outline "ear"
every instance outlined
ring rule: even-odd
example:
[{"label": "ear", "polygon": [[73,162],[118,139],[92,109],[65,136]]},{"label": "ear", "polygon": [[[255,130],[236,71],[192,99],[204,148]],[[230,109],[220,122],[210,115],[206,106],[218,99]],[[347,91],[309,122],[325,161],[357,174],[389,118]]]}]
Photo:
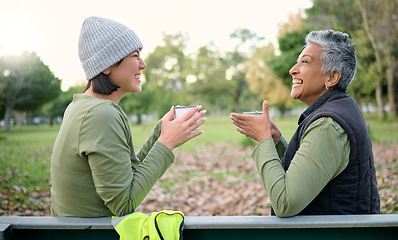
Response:
[{"label": "ear", "polygon": [[110,74],[111,70],[110,67],[106,69],[101,73],[104,73],[106,75]]},{"label": "ear", "polygon": [[330,88],[335,87],[339,81],[341,77],[341,72],[336,70],[337,71],[335,71],[331,73],[330,73],[329,77],[326,82],[325,85],[326,86],[328,86]]}]

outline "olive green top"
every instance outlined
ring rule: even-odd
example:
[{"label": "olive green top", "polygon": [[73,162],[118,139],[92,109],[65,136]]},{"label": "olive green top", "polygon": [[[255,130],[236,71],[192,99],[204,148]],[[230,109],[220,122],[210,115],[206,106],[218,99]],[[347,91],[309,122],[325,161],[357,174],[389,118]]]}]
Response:
[{"label": "olive green top", "polygon": [[111,101],[98,99],[84,94],[75,94],[72,102],[65,111],[63,122],[56,140],[51,158],[51,186],[52,216],[59,216],[88,217],[121,216],[133,212],[174,160],[174,155],[167,147],[157,141],[161,131],[161,121],[159,121],[149,138],[136,155],[134,150],[130,125],[127,116],[119,106]]},{"label": "olive green top", "polygon": [[257,145],[252,154],[252,157],[258,170],[263,185],[270,199],[273,208],[277,216],[282,217],[287,217],[295,215],[301,211],[318,195],[328,182],[340,174],[348,166],[350,151],[350,142],[347,134],[341,126],[330,117],[323,117],[313,122],[304,133],[300,143],[300,147],[296,153],[287,171],[282,167],[281,160],[287,146],[287,141],[282,137],[275,146],[272,138],[266,139]]}]

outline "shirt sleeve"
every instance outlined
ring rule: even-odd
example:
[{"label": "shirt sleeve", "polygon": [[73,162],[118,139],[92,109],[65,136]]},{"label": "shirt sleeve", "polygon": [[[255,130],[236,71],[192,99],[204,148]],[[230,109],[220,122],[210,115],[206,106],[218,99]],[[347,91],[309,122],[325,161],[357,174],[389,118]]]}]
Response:
[{"label": "shirt sleeve", "polygon": [[276,145],[275,146],[277,152],[280,159],[282,158],[286,150],[288,144],[284,137],[283,136],[282,134]]},{"label": "shirt sleeve", "polygon": [[128,120],[121,114],[108,108],[102,109],[97,109],[95,113],[87,114],[85,121],[82,127],[81,140],[79,145],[81,154],[87,156],[88,161],[91,171],[94,186],[99,196],[107,207],[116,215],[121,216],[132,212],[137,207],[174,160],[174,154],[163,144],[156,142],[146,156],[136,168],[132,168],[131,155],[136,154],[131,152],[132,141],[130,144],[131,134]]},{"label": "shirt sleeve", "polygon": [[138,159],[141,161],[146,158],[146,157],[153,146],[158,139],[161,133],[162,120],[159,120],[155,127],[154,128],[151,134],[147,140],[140,149],[136,155],[137,159]]},{"label": "shirt sleeve", "polygon": [[331,118],[325,117],[315,121],[308,127],[301,140],[300,147],[296,153],[286,173],[283,168],[276,148],[273,143],[272,139],[266,139],[257,146],[253,151],[252,156],[257,168],[264,187],[269,197],[274,210],[277,216],[282,217],[294,216],[304,209],[321,191],[326,185],[331,180],[341,173],[348,165],[350,149],[350,145],[348,135],[340,125]]}]

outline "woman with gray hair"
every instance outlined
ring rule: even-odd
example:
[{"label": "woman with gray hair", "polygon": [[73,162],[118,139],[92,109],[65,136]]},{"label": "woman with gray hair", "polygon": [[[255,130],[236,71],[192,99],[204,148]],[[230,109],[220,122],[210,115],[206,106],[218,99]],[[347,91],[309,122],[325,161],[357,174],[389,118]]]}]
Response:
[{"label": "woman with gray hair", "polygon": [[263,184],[272,204],[272,214],[281,217],[287,217],[297,215],[367,214],[373,214],[380,213],[380,203],[373,157],[371,141],[364,118],[355,100],[345,92],[347,88],[353,80],[356,72],[356,59],[354,46],[348,34],[330,30],[323,30],[310,32],[306,38],[306,45],[295,64],[290,70],[293,84],[291,94],[292,99],[298,99],[309,106],[300,116],[298,128],[288,144],[275,124],[270,120],[267,101],[263,102],[263,112],[261,116],[247,115],[232,113],[231,118],[238,131],[254,139],[259,143],[253,151],[252,156],[257,168]]}]

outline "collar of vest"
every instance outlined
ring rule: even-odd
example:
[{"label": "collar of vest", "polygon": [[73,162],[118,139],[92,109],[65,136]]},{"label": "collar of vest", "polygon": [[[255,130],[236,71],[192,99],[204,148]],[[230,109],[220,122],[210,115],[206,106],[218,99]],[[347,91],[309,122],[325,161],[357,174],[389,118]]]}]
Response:
[{"label": "collar of vest", "polygon": [[298,123],[299,124],[308,116],[314,111],[324,104],[330,97],[340,92],[342,92],[336,89],[332,89],[334,90],[328,91],[322,95],[311,104],[300,116]]}]

